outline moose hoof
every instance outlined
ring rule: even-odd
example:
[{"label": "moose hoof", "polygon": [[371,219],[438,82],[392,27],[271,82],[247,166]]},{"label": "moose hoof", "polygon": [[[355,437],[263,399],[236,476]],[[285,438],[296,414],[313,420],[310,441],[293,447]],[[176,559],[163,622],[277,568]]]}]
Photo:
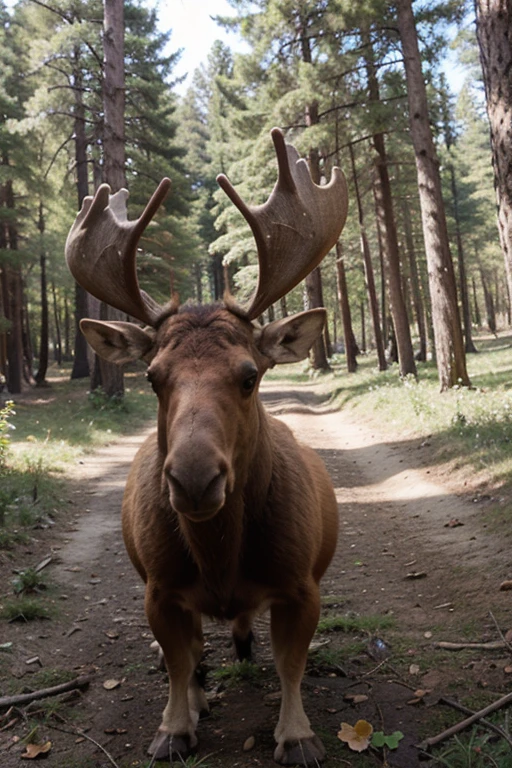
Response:
[{"label": "moose hoof", "polygon": [[274,753],[274,760],[281,765],[315,765],[325,757],[325,750],[321,741],[316,735],[312,737],[295,741],[291,741],[278,745]]},{"label": "moose hoof", "polygon": [[152,756],[155,760],[170,759],[170,760],[182,758],[185,759],[195,751],[195,745],[191,745],[191,738],[187,735],[181,736],[171,735],[165,732],[158,730],[148,750],[148,754]]}]

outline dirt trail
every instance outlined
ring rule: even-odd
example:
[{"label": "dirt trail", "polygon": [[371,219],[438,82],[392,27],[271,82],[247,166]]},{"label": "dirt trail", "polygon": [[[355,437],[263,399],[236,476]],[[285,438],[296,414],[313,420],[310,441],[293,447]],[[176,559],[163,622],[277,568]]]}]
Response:
[{"label": "dirt trail", "polygon": [[[499,592],[501,580],[512,577],[506,542],[483,529],[482,506],[436,482],[436,467],[427,465],[427,448],[416,441],[394,441],[354,421],[349,413],[328,410],[314,385],[286,392],[267,384],[261,393],[268,409],[287,422],[300,439],[317,449],[331,472],[340,508],[341,536],[335,559],[322,585],[332,610],[344,614],[392,616],[396,620],[389,664],[368,652],[349,652],[342,665],[313,659],[304,683],[306,707],[331,756],[325,767],[350,763],[351,756],[335,737],[341,720],[353,723],[362,716],[387,733],[399,728],[406,736],[388,764],[408,768],[418,765],[417,744],[429,715],[423,707],[407,705],[415,688],[428,688],[441,693],[454,684],[470,690],[484,684],[496,698],[506,686],[506,656],[475,660],[465,668],[441,657],[410,674],[409,667],[435,640],[460,639],[470,624],[480,640],[483,627],[496,640],[488,610],[499,616],[510,606],[510,593]],[[72,478],[73,520],[50,546],[56,562],[49,569],[59,614],[52,621],[28,625],[12,624],[2,628],[1,642],[12,641],[14,650],[0,668],[3,689],[12,677],[23,678],[29,688],[33,672],[62,668],[76,674],[95,673],[90,689],[59,710],[51,726],[41,725],[39,737],[53,741],[46,765],[60,768],[147,765],[144,752],[158,723],[166,694],[165,675],[157,670],[143,609],[143,589],[125,554],[119,526],[119,513],[126,471],[144,435],[123,440],[90,456],[74,469]],[[208,683],[214,714],[200,725],[200,755],[212,754],[205,764],[211,768],[272,766],[272,730],[277,716],[277,681],[272,670],[265,618],[259,624],[258,660],[263,669],[259,679],[226,687],[213,680]],[[211,671],[230,659],[229,633],[217,624],[206,625],[206,665]],[[26,735],[28,728],[21,718],[10,729],[0,732],[0,765],[4,768],[19,766],[22,749],[12,738]],[[331,651],[341,653],[354,639],[337,633],[328,637]],[[367,694],[367,701],[355,706],[344,699],[347,691]],[[248,753],[242,747],[248,736],[255,736],[255,747]],[[378,759],[363,757],[357,765],[379,765]],[[102,685],[107,679],[120,683],[109,691]],[[76,727],[85,728],[87,739],[76,735]],[[110,759],[90,739],[102,745]],[[41,663],[25,663],[36,656]]]}]

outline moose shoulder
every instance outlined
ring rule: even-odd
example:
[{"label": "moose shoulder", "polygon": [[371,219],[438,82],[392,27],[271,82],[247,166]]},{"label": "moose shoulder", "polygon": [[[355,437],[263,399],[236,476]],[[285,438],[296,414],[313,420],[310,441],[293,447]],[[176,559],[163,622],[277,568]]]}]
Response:
[{"label": "moose shoulder", "polygon": [[237,657],[250,659],[253,617],[270,608],[272,648],[282,690],[280,717],[275,730],[275,760],[281,764],[314,763],[324,757],[324,748],[312,730],[302,704],[300,688],[310,642],[319,619],[319,582],[334,553],[337,533],[337,506],[331,483],[322,462],[312,450],[298,444],[286,425],[266,414],[257,393],[264,371],[276,364],[303,360],[324,325],[325,311],[316,309],[260,326],[254,319],[301,280],[336,242],[346,217],[346,186],[338,168],[329,186],[317,187],[293,147],[286,147],[281,131],[272,132],[279,166],[279,180],[266,205],[253,208],[246,206],[224,176],[219,182],[250,223],[258,246],[261,278],[250,308],[243,310],[230,297],[218,305],[196,306],[172,302],[162,309],[138,288],[134,263],[138,238],[168,189],[164,181],[137,222],[126,222],[124,191],[110,198],[104,186],[81,210],[67,240],[67,258],[74,275],[91,293],[142,320],[149,328],[124,323],[82,320],[82,330],[97,353],[118,364],[139,358],[148,362],[148,376],[158,399],[157,431],[139,450],[128,477],[122,511],[123,533],[129,556],[146,584],[145,608],[150,626],[163,652],[170,679],[169,699],[159,728],[149,750],[156,758],[185,756],[196,747],[198,715],[209,707],[194,673],[202,655],[201,613],[231,621]]}]

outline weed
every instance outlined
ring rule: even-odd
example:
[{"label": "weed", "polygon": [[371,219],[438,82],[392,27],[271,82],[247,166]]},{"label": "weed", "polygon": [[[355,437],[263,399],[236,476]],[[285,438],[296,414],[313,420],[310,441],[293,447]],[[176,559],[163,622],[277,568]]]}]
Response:
[{"label": "weed", "polygon": [[4,466],[10,442],[10,431],[16,429],[11,419],[15,414],[13,401],[8,400],[0,409],[0,468]]},{"label": "weed", "polygon": [[119,395],[109,396],[101,386],[88,393],[88,400],[92,407],[98,410],[126,411],[127,410],[123,395]]},{"label": "weed", "polygon": [[511,761],[510,754],[510,745],[503,739],[498,739],[495,734],[483,733],[475,727],[470,733],[454,736],[448,745],[434,752],[432,758],[434,766],[445,766],[445,768],[486,768],[490,765],[494,768],[510,768]]},{"label": "weed", "polygon": [[27,569],[20,571],[12,581],[14,594],[23,595],[37,593],[39,593],[47,587],[44,577],[33,568],[27,568]]},{"label": "weed", "polygon": [[348,615],[341,616],[335,615],[321,618],[317,627],[317,632],[320,633],[334,632],[338,631],[346,633],[373,633],[380,630],[393,628],[395,624],[394,618],[388,616],[370,615],[366,616]]},{"label": "weed", "polygon": [[228,685],[236,685],[243,681],[249,681],[253,683],[260,681],[262,676],[262,670],[255,664],[249,661],[245,660],[240,662],[236,662],[227,666],[220,667],[212,672],[212,677],[218,680],[222,680]]},{"label": "weed", "polygon": [[51,609],[39,599],[32,597],[18,597],[18,598],[5,600],[0,606],[0,618],[10,621],[24,621],[26,622],[38,619],[47,619],[51,618]]}]

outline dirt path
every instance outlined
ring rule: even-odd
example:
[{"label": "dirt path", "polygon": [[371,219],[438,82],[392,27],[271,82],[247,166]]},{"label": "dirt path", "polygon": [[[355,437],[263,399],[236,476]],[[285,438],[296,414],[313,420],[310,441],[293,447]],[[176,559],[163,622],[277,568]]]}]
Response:
[{"label": "dirt path", "polygon": [[[498,698],[507,686],[507,655],[494,652],[493,658],[465,655],[462,662],[432,649],[433,641],[498,639],[489,611],[501,619],[510,608],[510,593],[499,591],[500,582],[512,576],[507,541],[486,531],[482,506],[436,482],[436,468],[428,466],[428,445],[384,439],[343,412],[330,412],[314,385],[286,392],[267,384],[262,392],[267,408],[287,422],[299,438],[317,449],[331,472],[340,508],[341,536],[335,559],[323,583],[328,615],[375,616],[394,621],[394,627],[351,636],[337,632],[327,635],[328,649],[312,655],[304,685],[307,710],[331,757],[324,765],[381,765],[376,755],[356,758],[335,738],[341,720],[353,723],[362,716],[387,733],[399,729],[406,735],[398,751],[389,757],[389,765],[411,768],[419,764],[415,745],[427,733],[432,715],[423,702],[408,705],[416,688],[429,689],[431,702],[436,693],[486,691],[491,699]],[[73,518],[57,540],[46,545],[55,558],[48,569],[58,614],[52,621],[2,626],[0,643],[13,642],[12,654],[1,654],[2,693],[14,676],[28,687],[41,687],[42,672],[63,669],[76,675],[94,673],[89,690],[60,705],[47,725],[41,725],[37,738],[53,742],[45,764],[61,768],[147,765],[145,750],[158,723],[166,694],[165,674],[157,670],[143,609],[143,589],[125,554],[119,526],[119,512],[125,475],[143,435],[104,448],[75,468],[72,479]],[[200,755],[210,754],[204,768],[272,766],[272,732],[277,716],[278,694],[263,617],[258,630],[258,660],[262,671],[256,679],[227,686],[211,674],[207,680],[213,715],[200,725]],[[0,733],[0,766],[10,768],[21,765],[22,745],[15,740],[30,731],[25,717],[37,718],[42,703],[32,705],[32,714],[12,713],[13,725]],[[211,672],[230,661],[229,633],[217,624],[206,625],[206,666]],[[356,705],[345,699],[347,693],[363,693],[368,698]],[[243,744],[250,735],[256,737],[254,749],[244,753]],[[26,550],[26,559],[42,553],[35,544]],[[446,709],[438,713],[437,726],[443,723]],[[101,744],[110,757],[89,739]],[[105,681],[117,682],[106,690]]]}]

